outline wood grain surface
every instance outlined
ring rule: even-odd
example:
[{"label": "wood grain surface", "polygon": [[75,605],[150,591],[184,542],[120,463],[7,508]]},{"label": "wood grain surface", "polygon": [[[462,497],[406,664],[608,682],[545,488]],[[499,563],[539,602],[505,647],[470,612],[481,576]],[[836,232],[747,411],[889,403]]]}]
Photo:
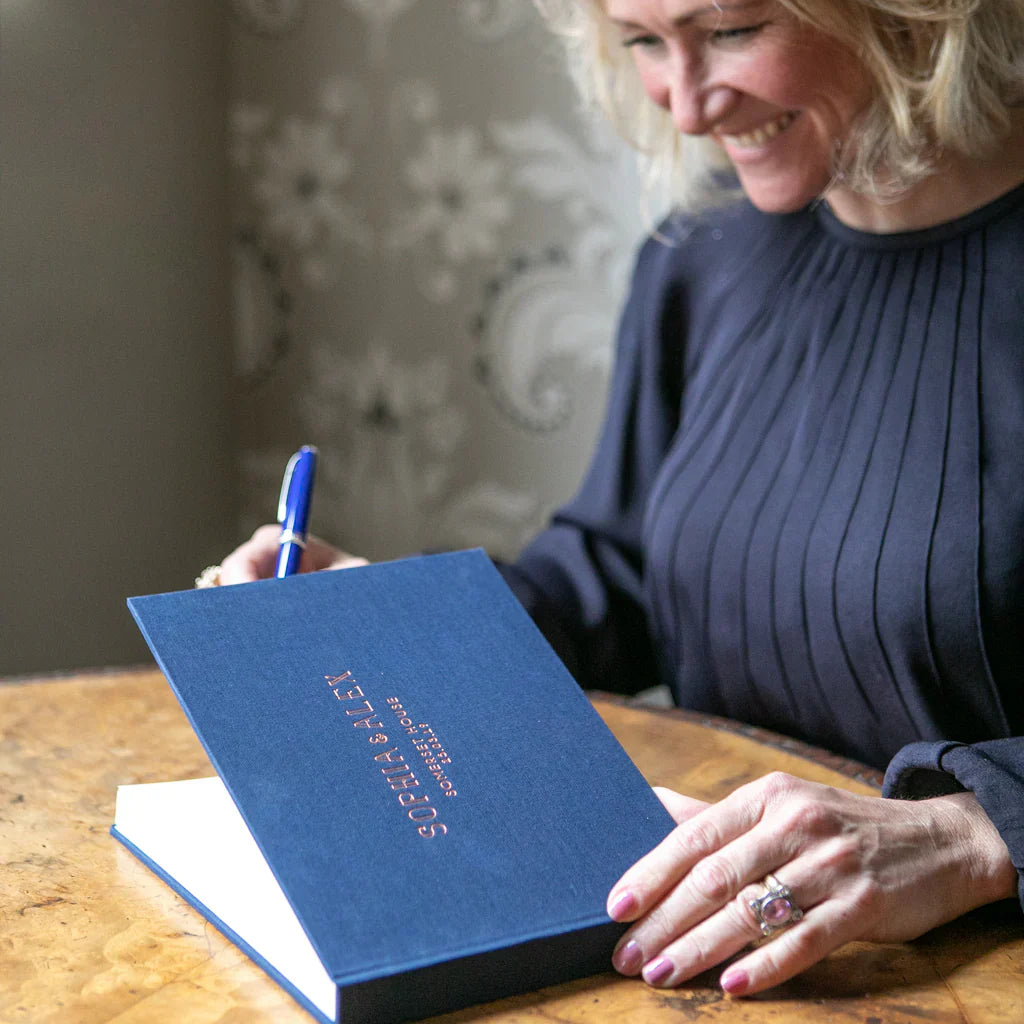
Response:
[{"label": "wood grain surface", "polygon": [[[0,684],[0,1021],[142,1024],[305,1024],[312,1019],[218,932],[108,835],[117,785],[210,775],[210,764],[161,675],[152,669]],[[851,944],[795,980],[768,994],[738,1001],[724,996],[710,974],[676,990],[658,991],[612,973],[436,1018],[446,1024],[536,1022],[575,1024],[667,1024],[671,1022],[786,1024],[797,1021],[879,1024],[1010,1024],[1024,1023],[1024,925],[1017,905],[1003,904],[975,913],[909,944]],[[640,708],[597,695],[594,704],[650,781],[707,799],[720,798],[744,781],[776,768],[861,792],[873,792],[874,773],[764,733],[681,712]]]}]

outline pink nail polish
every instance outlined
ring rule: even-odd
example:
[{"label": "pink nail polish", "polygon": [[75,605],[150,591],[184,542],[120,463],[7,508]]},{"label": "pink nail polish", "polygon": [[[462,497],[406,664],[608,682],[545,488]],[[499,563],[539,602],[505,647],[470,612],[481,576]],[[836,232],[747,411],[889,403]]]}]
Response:
[{"label": "pink nail polish", "polygon": [[643,964],[643,953],[638,943],[633,940],[630,940],[614,952],[612,962],[616,970],[625,975],[632,976],[638,974]]},{"label": "pink nail polish", "polygon": [[637,909],[637,902],[632,893],[627,890],[619,894],[611,903],[608,910],[609,916],[614,920],[620,921],[625,919]]},{"label": "pink nail polish", "polygon": [[662,985],[668,978],[673,973],[674,967],[671,961],[666,958],[662,957],[653,961],[644,969],[643,974],[644,980],[650,985],[656,987]]},{"label": "pink nail polish", "polygon": [[721,976],[720,983],[724,991],[730,995],[740,995],[749,987],[749,977],[745,971],[741,969],[734,969],[730,968]]}]

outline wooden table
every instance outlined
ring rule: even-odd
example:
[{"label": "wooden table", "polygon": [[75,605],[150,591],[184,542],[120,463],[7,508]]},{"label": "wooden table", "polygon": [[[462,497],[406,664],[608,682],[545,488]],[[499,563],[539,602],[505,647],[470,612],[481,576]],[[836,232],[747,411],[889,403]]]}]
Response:
[{"label": "wooden table", "polygon": [[[312,1019],[229,942],[108,835],[117,784],[210,775],[208,760],[158,671],[141,670],[0,684],[0,1021],[74,1024],[166,1022],[194,1024],[307,1024]],[[711,973],[677,990],[656,990],[610,973],[438,1018],[446,1024],[542,1022],[565,1024],[653,1024],[714,1021],[723,1024],[805,1021],[869,1024],[1020,1024],[1024,1019],[1024,933],[1018,908],[1005,903],[973,914],[910,944],[851,944],[795,980],[770,993],[739,1001],[724,997]],[[703,798],[720,798],[740,783],[776,768],[860,792],[873,792],[879,779],[866,770],[754,730],[681,712],[648,709],[596,695],[594,704],[649,780]]]}]

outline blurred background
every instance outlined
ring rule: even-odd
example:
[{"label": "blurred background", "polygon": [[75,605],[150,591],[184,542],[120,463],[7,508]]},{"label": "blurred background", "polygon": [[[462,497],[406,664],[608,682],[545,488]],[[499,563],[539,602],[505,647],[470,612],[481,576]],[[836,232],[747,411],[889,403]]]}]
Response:
[{"label": "blurred background", "polygon": [[578,106],[561,51],[526,0],[0,0],[0,485],[5,561],[0,597],[0,676],[136,663],[149,659],[124,603],[128,595],[191,587],[199,571],[273,516],[286,458],[303,442],[320,446],[321,464],[312,517],[315,532],[372,559],[474,544],[509,559],[577,486],[602,413],[616,318],[636,246],[648,226],[631,154]]}]

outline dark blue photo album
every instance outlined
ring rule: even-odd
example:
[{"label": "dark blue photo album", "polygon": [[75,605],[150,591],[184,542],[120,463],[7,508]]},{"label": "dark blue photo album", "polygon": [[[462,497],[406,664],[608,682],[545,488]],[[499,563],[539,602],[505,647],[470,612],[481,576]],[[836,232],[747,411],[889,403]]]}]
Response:
[{"label": "dark blue photo album", "polygon": [[119,787],[112,834],[323,1022],[374,1024],[414,1020],[610,969],[609,957],[622,928],[604,912],[607,892],[624,870],[671,831],[671,818],[482,551],[476,549],[240,585],[131,598],[129,607],[212,763],[217,777]]}]

